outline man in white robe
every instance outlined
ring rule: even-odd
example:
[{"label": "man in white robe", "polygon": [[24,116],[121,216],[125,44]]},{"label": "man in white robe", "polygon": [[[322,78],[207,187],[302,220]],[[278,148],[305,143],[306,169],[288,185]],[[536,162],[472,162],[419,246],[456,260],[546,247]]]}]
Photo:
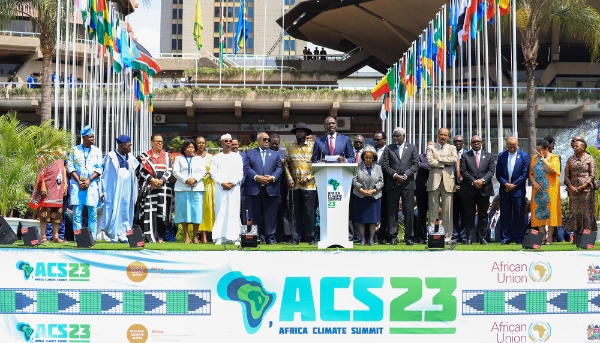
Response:
[{"label": "man in white robe", "polygon": [[96,237],[97,227],[97,214],[96,209],[100,202],[99,180],[102,173],[102,152],[98,147],[94,146],[95,138],[94,132],[88,124],[80,132],[82,139],[82,144],[75,147],[72,156],[67,162],[67,172],[71,177],[69,185],[70,203],[73,207],[73,227],[74,231],[82,229],[82,215],[83,207],[87,207],[88,213],[88,227],[92,231],[93,237]]},{"label": "man in white robe", "polygon": [[239,244],[238,240],[241,226],[240,217],[240,188],[243,175],[243,162],[240,155],[231,151],[232,136],[228,134],[226,134],[221,137],[222,152],[214,156],[211,168],[211,176],[215,182],[215,211],[216,219],[213,228],[212,237],[216,244],[222,244],[230,241],[234,241]]},{"label": "man in white robe", "polygon": [[137,198],[137,191],[135,173],[138,163],[131,153],[131,138],[124,135],[117,137],[118,148],[108,153],[103,162],[103,171],[101,181],[101,196],[104,201],[104,212],[102,218],[102,230],[106,233],[109,238],[111,243],[122,242],[128,242],[126,232],[132,228],[134,213],[135,201]]}]

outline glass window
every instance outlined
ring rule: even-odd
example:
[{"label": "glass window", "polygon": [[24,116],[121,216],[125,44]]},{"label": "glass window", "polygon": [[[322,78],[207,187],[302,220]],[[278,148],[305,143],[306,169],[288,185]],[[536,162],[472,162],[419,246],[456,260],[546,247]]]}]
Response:
[{"label": "glass window", "polygon": [[294,40],[284,40],[284,49],[285,51],[289,51],[291,50],[295,51],[295,45],[296,41]]},{"label": "glass window", "polygon": [[227,25],[227,32],[235,33],[234,23],[232,22],[228,22]]},{"label": "glass window", "polygon": [[172,48],[170,49],[174,50],[177,50],[177,41],[176,39],[172,39]]},{"label": "glass window", "polygon": [[178,39],[178,50],[182,50],[182,39]]},{"label": "glass window", "polygon": [[[177,24],[172,24],[172,33],[173,35],[177,34]],[[177,0],[173,0],[175,1]]]},{"label": "glass window", "polygon": [[177,4],[178,2],[178,0],[173,0],[173,4]]},{"label": "glass window", "polygon": [[214,25],[214,33],[218,33],[220,29],[220,22],[215,22]]},{"label": "glass window", "polygon": [[179,9],[179,19],[182,19],[183,17],[183,9]]},{"label": "glass window", "polygon": [[228,37],[226,41],[226,47],[230,48],[233,47],[233,39],[232,37]]},{"label": "glass window", "polygon": [[253,42],[253,38],[248,37],[250,38],[248,38],[247,49],[253,49],[254,47]]},{"label": "glass window", "polygon": [[233,17],[233,7],[227,7],[226,9],[227,13],[227,17],[229,18]]},{"label": "glass window", "polygon": [[235,18],[238,18],[240,13],[240,7],[234,7],[234,14]]},{"label": "glass window", "polygon": [[182,35],[182,24],[178,24],[178,34],[181,35]]},{"label": "glass window", "polygon": [[173,10],[172,15],[172,19],[177,19],[177,15],[178,13],[177,9],[173,9],[172,12]]},{"label": "glass window", "polygon": [[214,17],[220,18],[220,7],[215,6],[214,11]]},{"label": "glass window", "polygon": [[295,0],[285,0],[285,5],[293,5],[295,4]]},{"label": "glass window", "polygon": [[183,4],[183,0],[179,0],[179,4]]},{"label": "glass window", "polygon": [[214,41],[213,42],[214,48],[218,48],[219,46],[219,39],[220,41],[219,37],[214,37]]},{"label": "glass window", "polygon": [[254,7],[251,7],[251,6],[247,8],[248,12],[248,17],[249,19],[254,17]]},{"label": "glass window", "polygon": [[250,33],[254,32],[254,22],[250,22],[249,20],[248,25],[248,33]]}]

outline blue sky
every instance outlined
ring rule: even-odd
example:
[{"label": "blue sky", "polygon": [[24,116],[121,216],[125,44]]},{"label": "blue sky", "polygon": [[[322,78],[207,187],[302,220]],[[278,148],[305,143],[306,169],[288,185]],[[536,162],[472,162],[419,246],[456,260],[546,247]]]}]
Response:
[{"label": "blue sky", "polygon": [[135,32],[135,36],[142,45],[154,56],[159,54],[160,50],[160,16],[161,0],[152,0],[152,4],[148,7],[144,7],[142,0],[137,0],[139,6],[133,13],[125,18],[132,26]]}]

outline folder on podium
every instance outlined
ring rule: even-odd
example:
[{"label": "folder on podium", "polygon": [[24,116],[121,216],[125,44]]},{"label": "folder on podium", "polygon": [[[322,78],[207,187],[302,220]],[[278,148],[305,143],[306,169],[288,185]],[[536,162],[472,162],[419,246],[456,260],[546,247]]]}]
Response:
[{"label": "folder on podium", "polygon": [[318,248],[323,249],[334,246],[338,246],[346,248],[353,248],[353,242],[348,239],[348,226],[349,202],[352,190],[352,179],[357,169],[357,163],[312,163],[312,172],[315,177],[319,201],[320,219],[320,240],[318,243]]}]

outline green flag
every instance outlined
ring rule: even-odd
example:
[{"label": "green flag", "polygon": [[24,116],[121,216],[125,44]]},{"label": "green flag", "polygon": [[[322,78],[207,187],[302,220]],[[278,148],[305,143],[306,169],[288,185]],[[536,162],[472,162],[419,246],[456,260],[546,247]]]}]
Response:
[{"label": "green flag", "polygon": [[202,21],[201,4],[200,0],[197,0],[196,6],[196,10],[194,22],[194,29],[193,34],[195,42],[196,40],[197,49],[200,50],[202,46],[202,32],[203,28]]}]

